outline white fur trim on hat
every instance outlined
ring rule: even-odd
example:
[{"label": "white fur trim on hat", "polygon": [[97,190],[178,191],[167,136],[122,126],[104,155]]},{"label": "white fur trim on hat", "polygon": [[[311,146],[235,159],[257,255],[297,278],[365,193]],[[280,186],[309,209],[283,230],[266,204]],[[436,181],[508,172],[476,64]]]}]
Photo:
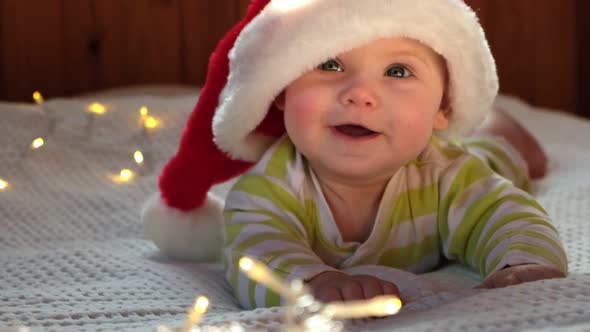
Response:
[{"label": "white fur trim on hat", "polygon": [[235,159],[256,162],[272,142],[270,138],[254,133],[255,128],[261,123],[274,99],[287,85],[306,72],[332,57],[380,38],[406,37],[418,40],[443,56],[447,61],[450,79],[449,95],[453,112],[450,119],[449,128],[440,133],[447,136],[464,135],[481,123],[492,104],[498,90],[498,80],[494,60],[483,31],[474,12],[461,0],[273,0],[242,31],[229,55],[230,63],[230,75],[222,93],[213,123],[214,139],[218,147]]},{"label": "white fur trim on hat", "polygon": [[198,261],[202,262],[219,260],[222,252],[223,238],[222,234],[223,220],[222,214],[223,206],[223,201],[212,194],[208,193],[207,200],[203,206],[193,211],[185,212],[168,207],[161,199],[160,194],[156,193],[146,202],[142,210],[142,220],[144,224],[144,232],[147,238],[153,241],[164,254],[172,258]]}]

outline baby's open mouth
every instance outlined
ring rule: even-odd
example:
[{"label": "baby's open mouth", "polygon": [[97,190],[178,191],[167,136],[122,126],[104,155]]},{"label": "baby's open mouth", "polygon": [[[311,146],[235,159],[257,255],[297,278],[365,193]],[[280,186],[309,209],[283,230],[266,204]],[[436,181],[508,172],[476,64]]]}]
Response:
[{"label": "baby's open mouth", "polygon": [[377,133],[365,127],[359,125],[348,124],[344,125],[341,125],[333,127],[339,132],[345,135],[353,137],[360,137],[369,136],[373,135]]}]

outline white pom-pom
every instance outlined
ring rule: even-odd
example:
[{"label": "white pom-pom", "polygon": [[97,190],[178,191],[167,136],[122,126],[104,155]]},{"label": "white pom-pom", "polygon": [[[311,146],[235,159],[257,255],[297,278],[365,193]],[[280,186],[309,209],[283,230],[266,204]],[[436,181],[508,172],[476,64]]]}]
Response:
[{"label": "white pom-pom", "polygon": [[222,230],[223,224],[223,201],[209,192],[204,206],[193,211],[185,212],[168,207],[162,200],[159,193],[155,193],[145,204],[142,211],[142,218],[145,235],[156,244],[162,253],[171,258],[203,262],[216,261],[220,259],[223,242]]}]

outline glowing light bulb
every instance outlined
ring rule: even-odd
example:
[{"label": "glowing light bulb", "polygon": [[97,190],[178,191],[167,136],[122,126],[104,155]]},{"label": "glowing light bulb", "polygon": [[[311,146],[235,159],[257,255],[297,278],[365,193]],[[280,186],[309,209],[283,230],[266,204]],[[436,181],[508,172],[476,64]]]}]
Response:
[{"label": "glowing light bulb", "polygon": [[146,117],[149,113],[148,108],[146,106],[142,106],[140,109],[140,114],[142,117]]},{"label": "glowing light bulb", "polygon": [[44,144],[44,139],[39,137],[34,140],[33,141],[31,144],[31,148],[33,149],[37,149],[41,148]]},{"label": "glowing light bulb", "polygon": [[144,124],[145,128],[150,129],[154,129],[158,127],[160,123],[156,118],[150,116],[145,119]]},{"label": "glowing light bulb", "polygon": [[254,264],[253,260],[247,257],[242,257],[239,261],[239,265],[241,269],[245,271],[249,271],[253,268]]},{"label": "glowing light bulb", "polygon": [[44,99],[42,95],[39,91],[35,91],[33,94],[33,98],[37,105],[38,104],[42,104],[44,101]]},{"label": "glowing light bulb", "polygon": [[197,299],[194,308],[194,310],[199,312],[202,313],[206,312],[209,304],[209,301],[207,297],[202,296],[198,298]]},{"label": "glowing light bulb", "polygon": [[122,182],[128,182],[133,178],[134,174],[130,169],[124,169],[120,171],[119,176],[119,180]]},{"label": "glowing light bulb", "polygon": [[5,180],[0,178],[0,191],[4,191],[4,190],[8,189],[9,185],[9,183]]},{"label": "glowing light bulb", "polygon": [[144,157],[141,151],[137,150],[139,151],[135,151],[134,155],[134,159],[137,164],[139,165],[143,164],[144,160]]},{"label": "glowing light bulb", "polygon": [[393,298],[386,300],[383,306],[383,313],[387,315],[391,315],[395,314],[400,311],[402,307],[402,303],[400,299],[398,298]]},{"label": "glowing light bulb", "polygon": [[101,104],[96,102],[88,106],[88,111],[91,113],[99,115],[106,113],[106,108],[105,106]]},{"label": "glowing light bulb", "polygon": [[242,270],[249,278],[262,284],[272,289],[281,295],[295,300],[299,295],[295,290],[291,289],[289,285],[269,269],[266,265],[261,262],[248,257],[242,257],[239,261],[239,265]]},{"label": "glowing light bulb", "polygon": [[370,316],[382,317],[392,315],[398,313],[402,306],[401,300],[395,296],[376,296],[369,300],[360,300],[337,303],[332,303],[325,305],[324,312],[334,318],[343,318],[350,319],[372,317]]},{"label": "glowing light bulb", "polygon": [[198,324],[201,319],[203,315],[207,310],[209,304],[209,300],[206,297],[202,296],[196,299],[194,307],[189,311],[188,316],[183,328],[182,327],[182,332],[190,332],[196,324]]}]

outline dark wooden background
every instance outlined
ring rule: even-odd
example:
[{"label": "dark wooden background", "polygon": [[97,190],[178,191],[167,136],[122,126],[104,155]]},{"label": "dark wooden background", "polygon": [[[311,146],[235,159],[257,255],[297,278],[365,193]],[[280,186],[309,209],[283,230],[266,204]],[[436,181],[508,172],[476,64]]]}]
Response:
[{"label": "dark wooden background", "polygon": [[[208,57],[219,39],[241,16],[249,0],[0,0],[0,100],[30,100],[32,91],[40,89],[46,97],[65,96],[102,89],[137,84],[169,83],[198,85],[204,82]],[[590,12],[590,0],[466,0],[477,11],[488,37],[499,68],[502,92],[517,95],[533,104],[590,116],[588,82],[590,53],[588,49],[590,30],[587,16]]]}]

